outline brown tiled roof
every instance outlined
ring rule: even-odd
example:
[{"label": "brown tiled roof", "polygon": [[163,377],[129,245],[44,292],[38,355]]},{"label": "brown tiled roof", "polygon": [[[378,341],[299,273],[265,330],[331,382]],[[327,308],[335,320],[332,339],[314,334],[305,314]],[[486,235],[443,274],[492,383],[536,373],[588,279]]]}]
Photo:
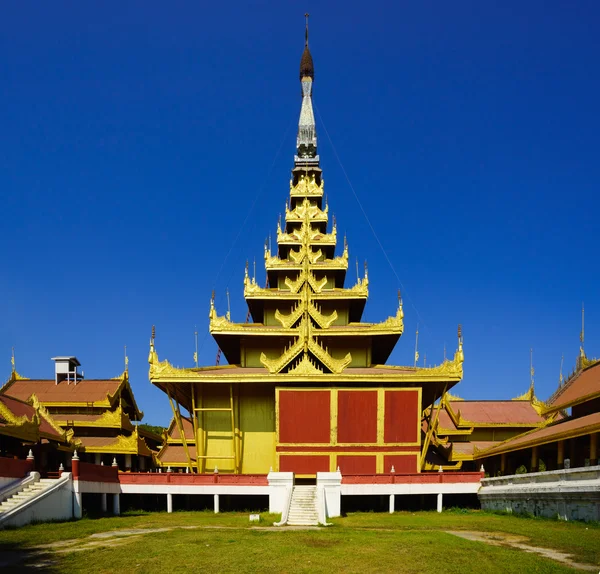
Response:
[{"label": "brown tiled roof", "polygon": [[117,443],[117,437],[77,437],[83,447],[103,447],[110,446]]},{"label": "brown tiled roof", "polygon": [[600,395],[600,361],[583,371],[567,382],[561,391],[557,393],[545,412],[551,412],[564,409],[574,405],[582,403],[589,399]]},{"label": "brown tiled roof", "polygon": [[[166,445],[156,457],[161,461],[162,464],[181,465],[187,465],[188,461],[184,447],[179,445]],[[196,447],[188,444],[188,449],[192,462],[196,462]]]},{"label": "brown tiled roof", "polygon": [[452,447],[453,453],[462,454],[473,454],[475,447],[479,449],[489,448],[495,445],[499,444],[499,441],[470,441],[466,442],[453,442]]},{"label": "brown tiled roof", "polygon": [[475,423],[475,426],[482,425],[499,425],[510,426],[511,424],[518,425],[528,425],[535,426],[544,422],[544,418],[540,415],[536,411],[529,401],[507,400],[509,401],[453,401],[450,403],[453,410],[456,414],[460,410],[462,420],[471,423]]},{"label": "brown tiled roof", "polygon": [[446,410],[443,407],[440,411],[438,421],[438,429],[453,430],[457,430],[452,419]]},{"label": "brown tiled roof", "polygon": [[[193,425],[190,419],[183,416],[181,418],[183,429],[184,435],[187,442],[194,441],[194,434]],[[173,419],[170,427],[169,434],[169,438],[181,440],[181,435],[178,426]]]},{"label": "brown tiled roof", "polygon": [[478,454],[475,458],[484,458],[495,453],[511,451],[527,448],[531,446],[549,443],[568,438],[589,434],[600,431],[600,412],[596,412],[576,419],[567,419],[546,427],[539,429],[535,429],[503,442],[494,447]]},{"label": "brown tiled roof", "polygon": [[[34,407],[22,401],[10,396],[4,395],[0,395],[0,400],[15,416],[19,417],[26,416],[30,422],[33,418],[36,411]],[[39,432],[57,440],[63,441],[64,438],[62,434],[58,432],[46,418],[40,412],[39,421]]]},{"label": "brown tiled roof", "polygon": [[34,393],[42,404],[53,403],[89,403],[106,401],[108,395],[114,395],[122,383],[122,379],[96,380],[86,379],[76,384],[63,381],[57,385],[53,379],[48,380],[17,380],[5,388],[5,392],[9,395],[24,400],[29,399]]}]

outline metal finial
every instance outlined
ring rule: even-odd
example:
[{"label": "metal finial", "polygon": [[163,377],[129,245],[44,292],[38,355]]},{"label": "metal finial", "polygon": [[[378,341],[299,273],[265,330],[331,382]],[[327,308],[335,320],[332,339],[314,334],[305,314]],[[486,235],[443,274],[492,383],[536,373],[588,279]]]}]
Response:
[{"label": "metal finial", "polygon": [[308,46],[309,29],[308,28],[309,17],[309,13],[305,13],[305,20],[306,24],[305,31],[305,46]]},{"label": "metal finial", "polygon": [[533,350],[531,347],[530,352],[530,382],[531,388],[533,388],[534,382],[534,373],[535,373],[533,365]]},{"label": "metal finial", "polygon": [[419,359],[418,346],[418,337],[419,333],[418,328],[418,323],[417,325],[416,334],[415,347],[414,366],[417,367],[418,359]]},{"label": "metal finial", "polygon": [[559,379],[559,387],[562,386],[563,380],[563,371],[564,355],[561,356],[561,361]]},{"label": "metal finial", "polygon": [[15,362],[15,358],[14,347],[12,347],[11,364],[12,371],[13,373],[16,371]]},{"label": "metal finial", "polygon": [[155,335],[156,331],[155,332],[155,327],[154,325],[152,326],[151,339],[153,340],[155,339]]},{"label": "metal finial", "polygon": [[125,344],[124,349],[124,358],[125,370],[127,373],[128,369],[128,364],[129,362],[127,352],[127,347]]},{"label": "metal finial", "polygon": [[462,326],[460,323],[458,326],[458,338],[461,339],[462,337]]},{"label": "metal finial", "polygon": [[581,316],[581,325],[580,340],[581,344],[580,351],[582,356],[586,355],[585,354],[584,347],[584,304],[582,301]]}]

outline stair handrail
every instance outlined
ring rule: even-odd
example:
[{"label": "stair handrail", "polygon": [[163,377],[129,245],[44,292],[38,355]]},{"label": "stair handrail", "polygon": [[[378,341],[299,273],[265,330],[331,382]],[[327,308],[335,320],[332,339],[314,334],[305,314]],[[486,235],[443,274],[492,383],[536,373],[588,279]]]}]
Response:
[{"label": "stair handrail", "polygon": [[317,505],[318,521],[320,525],[327,526],[331,526],[331,523],[327,523],[327,509],[325,491],[325,487],[321,485],[317,487]]},{"label": "stair handrail", "polygon": [[287,498],[286,503],[283,508],[281,520],[278,522],[274,523],[274,526],[282,526],[286,525],[289,517],[289,512],[291,505],[294,486],[290,487],[286,487],[287,494]]},{"label": "stair handrail", "polygon": [[63,487],[71,482],[72,476],[70,472],[63,472],[61,476],[52,484],[42,490],[36,495],[20,504],[1,514],[0,515],[0,529],[3,529],[3,523],[7,521],[11,518],[25,510],[40,500],[48,496],[57,490]]},{"label": "stair handrail", "polygon": [[7,485],[4,489],[0,490],[0,504],[29,485],[34,483],[40,480],[40,474],[35,471],[31,471],[29,475],[22,479],[17,479]]}]

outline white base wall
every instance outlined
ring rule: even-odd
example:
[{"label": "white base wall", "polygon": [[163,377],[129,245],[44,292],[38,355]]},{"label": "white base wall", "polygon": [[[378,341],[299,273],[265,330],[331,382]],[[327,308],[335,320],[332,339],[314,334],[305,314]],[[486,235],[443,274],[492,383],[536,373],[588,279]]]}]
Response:
[{"label": "white base wall", "polygon": [[59,520],[68,520],[73,518],[73,505],[72,482],[70,473],[63,473],[62,477],[66,479],[63,483],[20,506],[13,511],[6,512],[9,516],[1,522],[3,528],[8,526],[17,527],[36,522],[41,522]]},{"label": "white base wall", "polygon": [[600,521],[600,466],[587,467],[483,479],[481,488],[478,494],[482,509],[490,511],[498,511],[522,514],[527,513],[537,516],[567,520]]}]

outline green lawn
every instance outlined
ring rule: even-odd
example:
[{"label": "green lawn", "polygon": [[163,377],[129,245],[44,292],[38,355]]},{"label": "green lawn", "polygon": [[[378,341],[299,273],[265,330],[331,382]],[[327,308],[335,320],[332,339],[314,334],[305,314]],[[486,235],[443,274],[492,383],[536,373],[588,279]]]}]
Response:
[{"label": "green lawn", "polygon": [[[441,514],[433,512],[399,512],[395,514],[358,513],[334,520],[331,527],[308,531],[262,528],[251,529],[247,513],[225,513],[218,515],[208,512],[132,513],[119,517],[82,520],[78,522],[33,525],[19,529],[0,532],[0,551],[21,553],[27,564],[28,554],[34,546],[76,539],[72,547],[86,549],[76,552],[56,553],[57,546],[50,551],[47,570],[59,572],[163,572],[181,568],[214,572],[415,572],[433,571],[446,573],[491,572],[573,572],[570,568],[553,560],[512,548],[466,540],[447,533],[455,530],[504,533],[527,537],[527,544],[569,552],[575,561],[600,565],[600,526],[496,515],[474,511],[457,513],[450,511]],[[127,529],[148,529],[165,528],[169,530],[152,533],[140,533],[103,540],[89,535]],[[260,526],[270,526],[277,516],[264,515]],[[28,557],[31,564],[40,558]],[[87,548],[90,542],[101,546]]]}]

